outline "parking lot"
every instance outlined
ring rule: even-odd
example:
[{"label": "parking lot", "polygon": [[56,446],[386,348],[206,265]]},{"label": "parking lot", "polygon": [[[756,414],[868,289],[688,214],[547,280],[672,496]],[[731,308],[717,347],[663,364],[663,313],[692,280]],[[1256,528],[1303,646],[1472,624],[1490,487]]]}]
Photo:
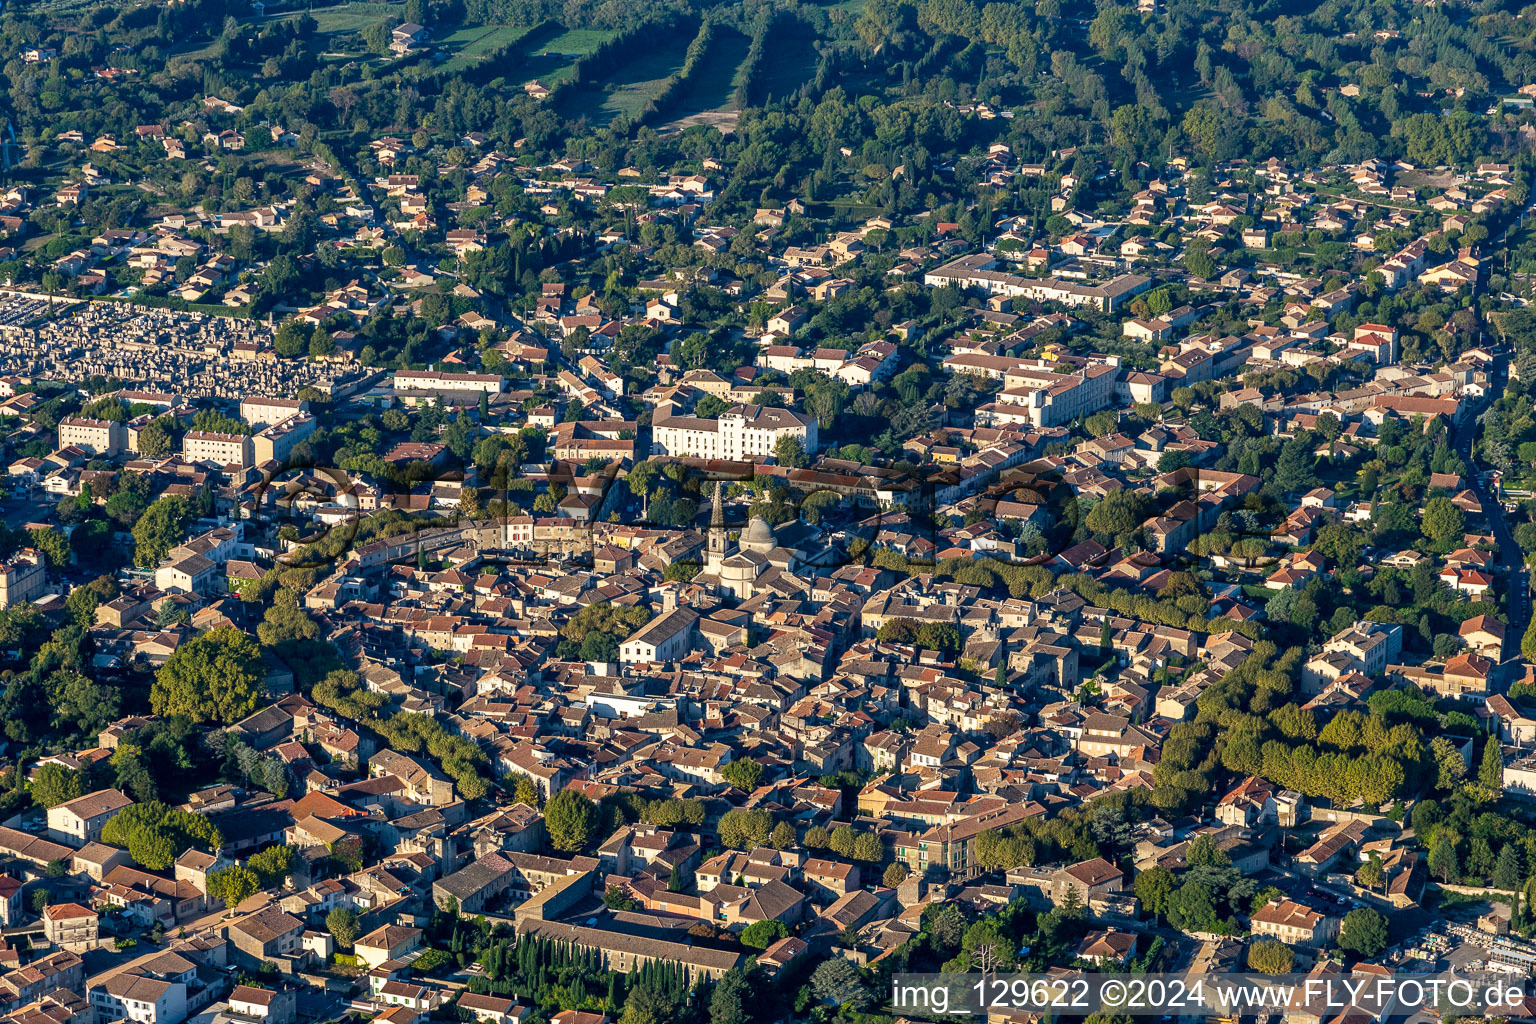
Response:
[{"label": "parking lot", "polygon": [[1260,887],[1273,886],[1281,890],[1288,898],[1321,910],[1328,909],[1333,913],[1341,915],[1356,907],[1371,906],[1383,909],[1365,898],[1320,881],[1269,869],[1254,876]]},{"label": "parking lot", "polygon": [[29,522],[50,522],[58,499],[40,490],[31,495],[21,496],[9,496],[0,502],[0,517],[8,528],[17,529]]}]

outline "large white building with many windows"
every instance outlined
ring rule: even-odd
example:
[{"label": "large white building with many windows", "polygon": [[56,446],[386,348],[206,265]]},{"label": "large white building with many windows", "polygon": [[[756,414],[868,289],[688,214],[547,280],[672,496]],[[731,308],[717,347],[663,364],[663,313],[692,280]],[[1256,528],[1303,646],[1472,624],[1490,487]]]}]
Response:
[{"label": "large white building with many windows", "polygon": [[493,394],[503,392],[504,379],[498,375],[490,374],[459,373],[432,371],[398,371],[393,378],[393,388],[397,391],[408,390],[485,392]]},{"label": "large white building with many windows", "polygon": [[242,399],[239,406],[241,418],[257,430],[279,424],[290,418],[306,413],[309,409],[308,402],[304,400],[253,396]]},{"label": "large white building with many windows", "polygon": [[183,438],[183,456],[189,463],[210,462],[220,465],[244,467],[252,465],[252,442],[250,436],[243,434],[230,434],[206,431],[188,431]]},{"label": "large white building with many windows", "polygon": [[653,445],[658,453],[669,456],[746,461],[772,456],[780,439],[786,436],[797,437],[807,453],[815,451],[818,443],[818,427],[815,419],[786,409],[744,404],[733,405],[714,419],[671,415],[671,406],[663,404],[652,426]]},{"label": "large white building with many windows", "polygon": [[78,447],[94,455],[116,455],[126,444],[126,429],[122,424],[106,420],[81,417],[65,417],[58,422],[59,447]]}]

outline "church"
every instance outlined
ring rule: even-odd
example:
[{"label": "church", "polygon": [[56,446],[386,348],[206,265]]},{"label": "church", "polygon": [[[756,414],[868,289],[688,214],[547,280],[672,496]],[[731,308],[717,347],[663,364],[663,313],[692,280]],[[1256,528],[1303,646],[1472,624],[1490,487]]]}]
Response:
[{"label": "church", "polygon": [[725,522],[722,480],[715,482],[711,523],[707,535],[706,559],[702,572],[693,582],[740,601],[749,600],[762,590],[767,582],[781,573],[792,573],[798,569],[803,552],[782,544],[775,529],[761,516],[752,517],[734,545],[730,541]]}]

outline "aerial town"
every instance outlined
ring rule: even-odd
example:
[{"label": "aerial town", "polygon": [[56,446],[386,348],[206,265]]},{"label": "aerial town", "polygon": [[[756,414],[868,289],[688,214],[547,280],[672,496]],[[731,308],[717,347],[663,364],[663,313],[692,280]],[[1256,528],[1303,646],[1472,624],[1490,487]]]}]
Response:
[{"label": "aerial town", "polygon": [[[944,1019],[891,1005],[892,978],[922,971],[1390,976],[1420,972],[1536,973],[1536,639],[1528,568],[1536,562],[1536,16],[1493,3],[1383,1],[1276,16],[1248,4],[917,1],[550,4],[544,0],[151,3],[8,5],[0,168],[0,1024],[917,1024]],[[1291,1009],[1255,1023],[1368,1024],[1369,1015]],[[992,1014],[988,1024],[1044,1024],[1041,1013]],[[1505,1021],[1536,1022],[1535,994]]]}]

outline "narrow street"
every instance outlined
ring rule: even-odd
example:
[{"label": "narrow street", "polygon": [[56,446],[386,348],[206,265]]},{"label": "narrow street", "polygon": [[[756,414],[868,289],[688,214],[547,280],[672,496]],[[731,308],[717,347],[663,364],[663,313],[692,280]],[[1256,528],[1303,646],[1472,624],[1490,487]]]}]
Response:
[{"label": "narrow street", "polygon": [[[1478,407],[1476,415],[1468,416],[1452,434],[1453,444],[1469,468],[1469,485],[1479,499],[1498,549],[1498,560],[1492,567],[1506,582],[1508,620],[1502,659],[1507,662],[1519,654],[1520,644],[1531,619],[1531,596],[1522,552],[1514,541],[1506,512],[1482,479],[1472,456],[1472,443],[1480,428],[1481,418],[1491,399]],[[1492,368],[1493,384],[1489,393],[1500,393],[1507,378],[1508,355],[1501,353]]]}]

